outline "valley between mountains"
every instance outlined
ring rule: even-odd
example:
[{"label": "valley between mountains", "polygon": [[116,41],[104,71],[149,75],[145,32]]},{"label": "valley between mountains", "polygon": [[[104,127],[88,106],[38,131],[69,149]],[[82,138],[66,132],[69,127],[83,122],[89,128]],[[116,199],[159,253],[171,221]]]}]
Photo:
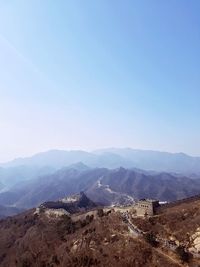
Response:
[{"label": "valley between mountains", "polygon": [[1,216],[5,216],[4,209],[7,208],[8,215],[16,214],[19,211],[35,207],[46,201],[55,200],[65,197],[65,196],[83,191],[94,201],[102,205],[125,205],[133,203],[135,200],[143,198],[149,198],[158,199],[161,201],[173,201],[195,195],[200,193],[200,179],[195,179],[183,176],[176,176],[169,173],[157,173],[151,174],[146,171],[126,169],[121,167],[113,170],[102,168],[91,169],[79,164],[68,168],[63,168],[52,174],[47,175],[17,183],[8,189],[0,193],[0,202],[3,207],[0,210]]}]

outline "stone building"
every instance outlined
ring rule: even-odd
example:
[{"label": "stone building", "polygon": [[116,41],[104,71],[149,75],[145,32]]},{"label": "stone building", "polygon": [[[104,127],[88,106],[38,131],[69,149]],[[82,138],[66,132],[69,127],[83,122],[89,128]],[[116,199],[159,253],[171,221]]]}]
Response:
[{"label": "stone building", "polygon": [[147,199],[143,199],[139,200],[136,204],[136,212],[137,216],[153,216],[155,214],[157,206],[158,208],[159,206],[159,201],[155,200]]}]

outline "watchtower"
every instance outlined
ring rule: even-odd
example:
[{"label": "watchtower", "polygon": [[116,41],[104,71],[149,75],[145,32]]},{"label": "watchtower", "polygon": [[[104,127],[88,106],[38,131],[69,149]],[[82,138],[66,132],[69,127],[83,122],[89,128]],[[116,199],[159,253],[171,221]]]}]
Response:
[{"label": "watchtower", "polygon": [[136,204],[136,210],[137,216],[153,216],[155,214],[157,206],[158,208],[159,206],[159,201],[155,200],[147,199],[143,199],[139,200]]}]

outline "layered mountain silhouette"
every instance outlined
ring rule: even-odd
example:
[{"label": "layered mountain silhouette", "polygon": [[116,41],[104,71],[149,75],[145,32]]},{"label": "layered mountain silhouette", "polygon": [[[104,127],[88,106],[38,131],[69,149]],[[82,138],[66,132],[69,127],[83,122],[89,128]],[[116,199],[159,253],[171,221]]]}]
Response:
[{"label": "layered mountain silhouette", "polygon": [[164,201],[170,201],[183,198],[200,193],[200,157],[192,157],[182,153],[170,153],[154,151],[136,150],[128,148],[119,149],[115,148],[107,149],[90,152],[80,151],[66,151],[54,150],[37,154],[28,158],[21,158],[7,163],[1,164],[0,171],[0,204],[6,215],[10,215],[15,214],[18,209],[26,209],[35,207],[46,201],[54,201],[63,197],[83,191],[94,201],[100,204],[105,205],[129,204],[140,198],[155,198]]},{"label": "layered mountain silhouette", "polygon": [[143,150],[137,150],[129,148],[123,148],[119,149],[115,148],[110,149],[98,150],[92,152],[78,151],[71,151],[53,150],[37,154],[31,157],[27,158],[19,158],[7,163],[1,164],[1,166],[6,168],[11,167],[27,166],[42,167],[46,167],[57,168],[57,169],[81,162],[86,165],[92,168],[99,167],[103,167],[112,169],[120,167],[129,168],[137,168],[146,170],[161,171],[183,173],[191,174],[193,173],[200,174],[200,157],[194,157],[187,155],[183,153],[171,153],[155,151]]},{"label": "layered mountain silhouette", "polygon": [[8,216],[12,216],[17,214],[23,212],[23,209],[19,209],[15,207],[11,207],[5,206],[0,205],[0,219],[2,219]]},{"label": "layered mountain silhouette", "polygon": [[88,169],[82,165],[83,171],[74,167],[61,169],[50,175],[42,176],[36,179],[26,181],[22,184],[13,186],[9,191],[0,193],[0,203],[5,206],[12,206],[25,209],[35,207],[46,201],[54,201],[79,192],[83,190],[91,200],[102,205],[106,205],[129,204],[134,202],[134,200],[142,198],[151,198],[158,199],[162,201],[171,201],[188,197],[200,193],[200,179],[194,179],[183,176],[177,176],[167,173],[151,173],[122,168],[112,169],[102,168]]}]

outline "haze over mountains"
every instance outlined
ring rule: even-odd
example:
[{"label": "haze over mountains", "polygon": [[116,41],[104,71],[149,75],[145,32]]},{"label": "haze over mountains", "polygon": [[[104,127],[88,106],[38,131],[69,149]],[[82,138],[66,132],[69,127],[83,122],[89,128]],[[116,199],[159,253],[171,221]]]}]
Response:
[{"label": "haze over mountains", "polygon": [[0,194],[0,203],[3,205],[13,205],[20,208],[32,208],[47,200],[56,200],[65,196],[83,191],[94,201],[105,205],[129,203],[135,199],[145,198],[154,198],[166,201],[170,201],[186,197],[200,193],[200,180],[183,177],[177,177],[167,173],[153,174],[146,174],[132,170],[121,168],[111,170],[104,168],[99,168],[82,171],[73,168],[71,169],[61,169],[53,174],[44,176],[21,183]]},{"label": "haze over mountains", "polygon": [[165,201],[170,201],[187,197],[200,193],[200,157],[192,157],[182,153],[173,154],[171,153],[130,149],[130,148],[119,149],[113,148],[114,149],[97,150],[91,153],[83,151],[64,151],[54,150],[37,154],[28,158],[21,158],[7,163],[1,164],[0,173],[0,201],[1,209],[0,216],[4,216],[17,213],[22,209],[26,209],[35,207],[46,201],[54,201],[71,194],[78,193],[83,190],[94,202],[105,205],[129,204],[140,198],[153,198]]},{"label": "haze over mountains", "polygon": [[[126,210],[128,208],[133,209],[135,201],[142,198],[150,198],[168,202],[200,194],[200,183],[198,165],[199,158],[195,158],[182,154],[176,154],[148,151],[140,151],[128,149],[112,149],[110,150],[99,150],[92,153],[81,151],[51,151],[39,154],[30,158],[20,159],[5,164],[1,167],[0,178],[1,187],[0,198],[0,220],[1,239],[0,252],[0,262],[2,266],[16,266],[34,266],[35,262],[44,266],[44,261],[59,267],[62,262],[67,266],[123,266],[137,266],[163,266],[181,266],[175,254],[169,257],[149,245],[145,238],[142,242],[133,234],[118,211],[119,207]],[[168,211],[150,220],[147,218],[144,225],[144,219],[135,218],[134,223],[146,230],[146,225],[151,229],[155,230],[158,236],[170,239],[173,228],[166,232],[165,225],[169,226],[174,225],[179,228],[184,227],[181,237],[187,227],[186,218],[192,225],[190,229],[190,237],[195,233],[199,217],[199,209],[195,201],[194,207],[187,206],[188,212],[197,214],[196,218],[188,219],[186,209],[179,208],[167,216]],[[192,166],[196,166],[196,171],[190,172]],[[182,242],[188,242],[186,233],[185,236]],[[42,256],[38,253],[38,248],[42,249]],[[161,219],[164,227],[159,225]],[[88,253],[92,247],[92,254]],[[104,252],[109,251],[109,256]],[[33,207],[39,207],[36,211]],[[189,244],[193,248],[195,244]],[[126,247],[125,252],[121,250]],[[116,261],[115,256],[119,255]]]},{"label": "haze over mountains", "polygon": [[120,167],[131,168],[137,168],[146,170],[161,171],[183,173],[200,173],[200,157],[194,157],[187,155],[183,153],[172,153],[155,151],[145,150],[137,150],[129,148],[110,148],[106,149],[96,150],[92,152],[81,151],[75,150],[70,151],[58,150],[53,150],[41,153],[36,154],[31,157],[23,158],[19,158],[9,162],[0,165],[0,166],[8,168],[9,167],[26,166],[35,166],[40,167],[49,166],[52,168],[61,168],[79,162],[81,162],[86,165],[93,168],[95,167],[116,168]]}]

